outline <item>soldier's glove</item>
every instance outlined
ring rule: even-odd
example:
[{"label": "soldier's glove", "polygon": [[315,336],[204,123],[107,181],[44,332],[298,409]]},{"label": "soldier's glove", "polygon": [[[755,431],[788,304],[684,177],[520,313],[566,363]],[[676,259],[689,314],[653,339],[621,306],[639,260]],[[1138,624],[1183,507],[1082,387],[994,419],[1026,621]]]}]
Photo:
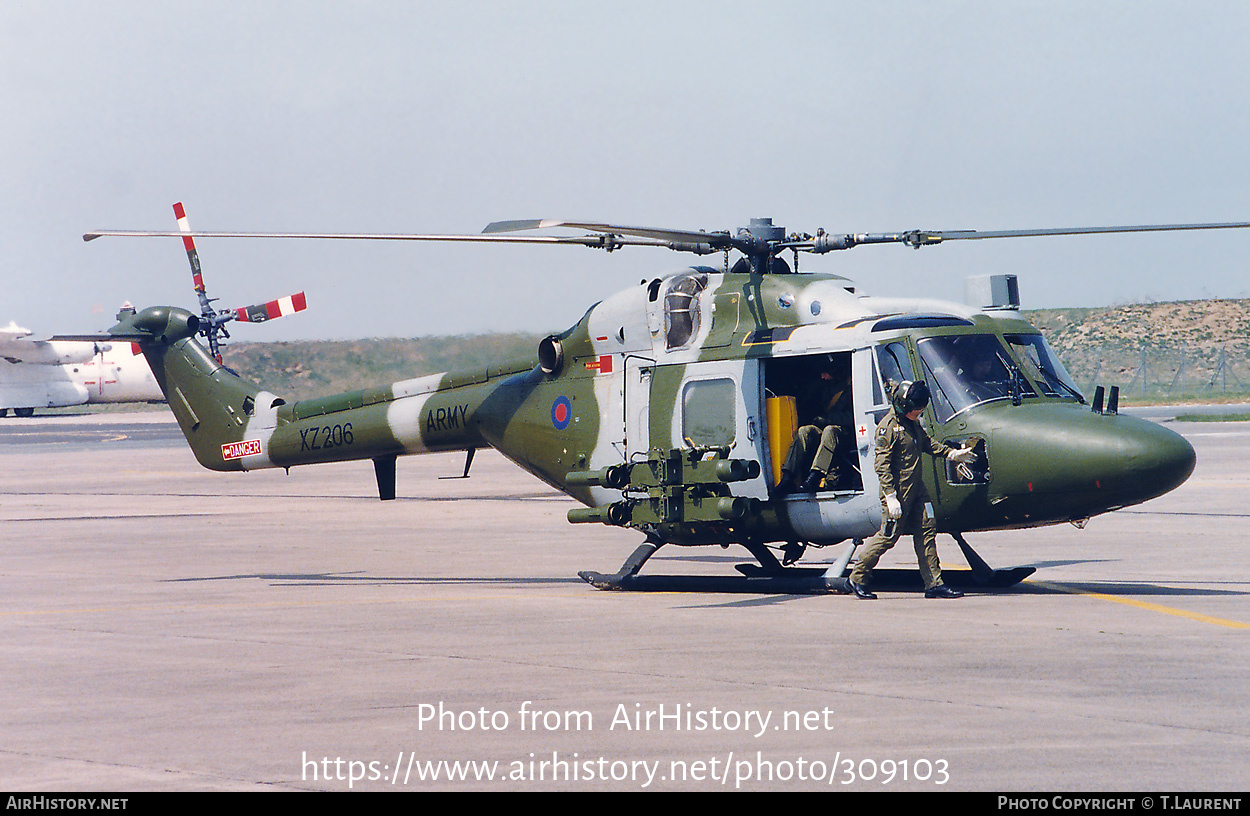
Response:
[{"label": "soldier's glove", "polygon": [[896,520],[902,517],[902,505],[894,494],[886,494],[884,497],[887,513],[890,519]]},{"label": "soldier's glove", "polygon": [[971,465],[975,462],[977,457],[975,452],[972,447],[965,447],[951,452],[946,456],[950,460],[960,464]]}]

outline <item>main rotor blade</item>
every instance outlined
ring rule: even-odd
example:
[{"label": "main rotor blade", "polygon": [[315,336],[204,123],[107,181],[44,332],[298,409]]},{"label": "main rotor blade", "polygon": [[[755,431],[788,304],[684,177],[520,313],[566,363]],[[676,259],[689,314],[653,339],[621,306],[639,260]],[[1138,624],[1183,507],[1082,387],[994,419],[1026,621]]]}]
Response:
[{"label": "main rotor blade", "polygon": [[663,242],[722,245],[730,246],[731,236],[726,232],[710,233],[699,231],[617,225],[608,223],[538,219],[491,222],[483,231],[483,235],[531,229],[559,228],[559,227],[648,238]]},{"label": "main rotor blade", "polygon": [[667,246],[663,242],[596,235],[584,236],[523,236],[477,235],[402,234],[384,233],[308,233],[195,231],[186,233],[180,232],[123,230],[100,230],[83,234],[83,241],[90,241],[102,237],[168,237],[191,238],[235,238],[405,241],[553,244],[565,244],[580,245],[595,248],[606,248],[606,244],[624,245]]},{"label": "main rotor blade", "polygon": [[[129,237],[234,238],[404,241],[577,245],[611,251],[624,246],[655,246],[701,254],[733,249],[749,253],[773,253],[785,249],[821,254],[867,244],[903,243],[916,248],[946,241],[1072,235],[1250,228],[1250,222],[1234,222],[1058,228],[983,231],[969,230],[917,230],[889,233],[829,233],[772,241],[724,232],[709,232],[617,225],[599,222],[530,219],[492,222],[478,235],[454,234],[230,232],[186,232],[107,230],[85,233],[82,238],[87,242],[100,237]],[[593,231],[597,234],[573,236],[524,236],[498,234],[545,228],[567,228]]]},{"label": "main rotor blade", "polygon": [[892,233],[862,233],[840,234],[822,233],[814,237],[805,236],[803,240],[783,242],[782,247],[820,254],[867,244],[904,243],[914,248],[941,243],[945,241],[1074,235],[1250,228],[1250,222],[1205,223],[1055,228],[983,231],[969,230],[916,230]]},{"label": "main rotor blade", "polygon": [[933,232],[917,231],[922,235],[936,235],[941,240],[971,240],[993,238],[1088,234],[1177,231],[1250,228],[1250,222],[1223,222],[1221,223],[1205,223],[1092,227],[1013,230]]}]

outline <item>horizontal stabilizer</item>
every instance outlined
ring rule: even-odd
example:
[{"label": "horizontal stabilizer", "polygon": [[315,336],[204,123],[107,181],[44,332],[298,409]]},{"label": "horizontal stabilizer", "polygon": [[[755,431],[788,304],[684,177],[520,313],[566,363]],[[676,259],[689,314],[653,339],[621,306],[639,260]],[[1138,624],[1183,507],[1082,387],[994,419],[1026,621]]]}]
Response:
[{"label": "horizontal stabilizer", "polygon": [[51,338],[52,341],[102,342],[139,342],[152,339],[152,335],[145,333],[119,333],[115,334],[105,333],[96,333],[94,334],[81,334],[57,335]]}]

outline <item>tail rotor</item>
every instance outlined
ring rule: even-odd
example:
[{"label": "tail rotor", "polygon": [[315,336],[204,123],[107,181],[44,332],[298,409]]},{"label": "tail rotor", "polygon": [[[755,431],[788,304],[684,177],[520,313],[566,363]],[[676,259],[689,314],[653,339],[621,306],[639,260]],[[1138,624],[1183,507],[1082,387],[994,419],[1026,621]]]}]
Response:
[{"label": "tail rotor", "polygon": [[259,323],[305,310],[307,306],[304,292],[255,305],[219,311],[214,310],[212,304],[215,299],[207,296],[198,254],[183,204],[179,202],[173,205],[174,211],[191,267],[193,285],[197,295],[201,311],[200,333],[206,338],[211,355],[222,364],[221,341],[231,337],[224,325],[233,320],[244,322]]}]

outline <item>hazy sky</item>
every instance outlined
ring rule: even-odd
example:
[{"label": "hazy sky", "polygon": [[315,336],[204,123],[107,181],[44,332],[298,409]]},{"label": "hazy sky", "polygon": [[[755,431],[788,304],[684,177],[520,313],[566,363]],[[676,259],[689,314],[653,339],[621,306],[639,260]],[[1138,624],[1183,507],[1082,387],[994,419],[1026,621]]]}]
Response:
[{"label": "hazy sky", "polygon": [[[698,229],[733,229],[760,215],[794,230],[981,229],[1250,220],[1250,5],[1243,2],[644,2],[129,2],[0,1],[0,317],[46,333],[105,328],[120,302],[194,304],[181,242],[169,239],[105,239],[85,244],[80,233],[97,228],[173,229],[172,203],[181,200],[198,229],[475,233],[492,220],[548,217]],[[580,248],[203,240],[198,245],[210,294],[235,307],[306,289],[310,312],[263,327],[239,329],[235,338],[265,340],[563,329],[612,292],[696,259],[645,247],[608,255]],[[1250,229],[1232,232],[967,242],[926,248],[870,247],[803,260],[805,269],[844,273],[869,291],[962,299],[964,275],[1016,272],[1026,308],[1250,295]]]}]

